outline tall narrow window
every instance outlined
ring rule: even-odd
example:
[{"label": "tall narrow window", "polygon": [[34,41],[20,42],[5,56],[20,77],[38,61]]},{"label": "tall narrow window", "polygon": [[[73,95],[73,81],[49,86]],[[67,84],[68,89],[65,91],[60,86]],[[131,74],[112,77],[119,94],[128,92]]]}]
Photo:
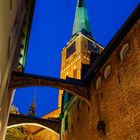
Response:
[{"label": "tall narrow window", "polygon": [[9,9],[12,9],[13,7],[13,0],[9,0]]},{"label": "tall narrow window", "polygon": [[68,128],[68,115],[66,115],[65,120],[65,132]]},{"label": "tall narrow window", "polygon": [[75,43],[75,41],[72,45],[67,48],[66,53],[66,58],[70,57],[76,50]]}]

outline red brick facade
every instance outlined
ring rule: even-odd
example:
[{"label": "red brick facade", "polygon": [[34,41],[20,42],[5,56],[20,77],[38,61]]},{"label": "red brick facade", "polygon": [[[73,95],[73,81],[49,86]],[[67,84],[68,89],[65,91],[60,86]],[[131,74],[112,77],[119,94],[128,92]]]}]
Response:
[{"label": "red brick facade", "polygon": [[[65,133],[61,134],[61,140],[98,140],[102,139],[111,140],[138,140],[140,137],[140,19],[135,24],[125,36],[107,60],[96,74],[95,74],[90,82],[90,98],[91,106],[89,106],[85,103],[77,99],[76,99],[74,104],[68,110],[68,128]],[[121,60],[120,56],[120,52],[125,44],[127,44],[130,50],[126,54],[122,60]],[[106,78],[104,76],[105,68],[110,65],[111,67],[111,71],[110,75]],[[97,88],[96,82],[99,77],[101,77],[101,85],[100,83]],[[99,121],[101,121],[100,125],[98,127]]]},{"label": "red brick facade", "polygon": [[[140,35],[140,19],[123,40],[119,46],[113,53],[111,56],[97,74],[97,75],[91,83],[91,118],[92,134],[91,139],[95,139],[96,140],[101,138],[99,134],[98,132],[97,134],[97,125],[99,120],[104,120],[104,121],[106,125],[106,134],[103,138],[110,140],[138,140],[138,138],[140,138],[140,107],[140,71]],[[128,43],[130,46],[130,50],[126,57],[122,60],[120,60],[119,54],[120,50],[125,43]],[[105,80],[104,79],[103,75],[105,67],[109,64],[112,66],[112,70],[111,75],[107,78],[109,79]],[[95,83],[98,76],[102,76],[102,82],[100,86],[96,91],[95,88]]]}]

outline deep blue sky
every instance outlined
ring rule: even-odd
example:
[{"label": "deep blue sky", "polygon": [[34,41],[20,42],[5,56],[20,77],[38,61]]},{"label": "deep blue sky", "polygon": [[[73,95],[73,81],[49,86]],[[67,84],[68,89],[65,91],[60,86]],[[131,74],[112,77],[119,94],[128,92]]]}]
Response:
[{"label": "deep blue sky", "polygon": [[[64,48],[71,37],[74,18],[76,5],[77,0],[36,0],[36,4],[32,27],[27,59],[25,71],[27,73],[37,74],[42,75],[55,77],[59,77],[61,57],[61,53],[63,46]],[[93,35],[97,41],[105,47],[133,11],[137,5],[140,1],[140,0],[86,0],[86,4],[91,25]],[[37,105],[37,116],[42,116],[53,110],[57,108],[57,102],[58,90],[51,88],[37,87],[37,95],[36,99]],[[20,112],[27,114],[30,105],[33,99],[35,88],[33,87],[31,88],[17,89],[14,100],[14,104],[18,107]]]}]

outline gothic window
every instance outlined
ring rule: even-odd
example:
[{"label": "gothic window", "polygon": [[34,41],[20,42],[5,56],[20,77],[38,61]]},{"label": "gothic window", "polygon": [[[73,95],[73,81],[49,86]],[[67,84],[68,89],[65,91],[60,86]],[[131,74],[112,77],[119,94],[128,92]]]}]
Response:
[{"label": "gothic window", "polygon": [[68,128],[68,115],[66,115],[65,118],[65,132]]},{"label": "gothic window", "polygon": [[66,58],[70,57],[76,50],[75,43],[75,41],[72,45],[67,48],[66,53]]},{"label": "gothic window", "polygon": [[101,84],[101,76],[97,78],[96,83],[96,89],[98,89]]},{"label": "gothic window", "polygon": [[120,59],[123,60],[129,52],[130,48],[128,43],[126,43],[122,48],[120,52]]},{"label": "gothic window", "polygon": [[105,68],[104,73],[104,78],[106,79],[110,76],[111,72],[111,65],[109,65]]}]

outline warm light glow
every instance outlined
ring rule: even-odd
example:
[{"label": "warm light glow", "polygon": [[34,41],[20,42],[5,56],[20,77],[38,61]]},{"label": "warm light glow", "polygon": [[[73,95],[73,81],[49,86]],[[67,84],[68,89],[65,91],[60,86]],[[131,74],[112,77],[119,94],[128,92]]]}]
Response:
[{"label": "warm light glow", "polygon": [[53,133],[54,133],[59,136],[60,135],[51,129],[49,129],[49,128],[39,124],[35,123],[20,123],[22,124],[10,125],[12,126],[7,126],[7,129],[14,128],[12,127],[24,126],[28,125],[32,126],[36,126],[41,127],[50,131]]}]

